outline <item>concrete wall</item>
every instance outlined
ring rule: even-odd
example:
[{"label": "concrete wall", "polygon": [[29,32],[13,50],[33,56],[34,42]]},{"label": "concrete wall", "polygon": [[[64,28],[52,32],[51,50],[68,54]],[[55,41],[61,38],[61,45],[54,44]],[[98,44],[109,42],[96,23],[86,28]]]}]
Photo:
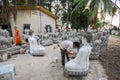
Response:
[{"label": "concrete wall", "polygon": [[[11,14],[11,19],[10,19],[13,35],[14,33],[14,26],[16,25],[20,31],[21,35],[22,34],[24,26],[24,24],[30,24],[30,27],[33,31],[34,29],[35,34],[38,34],[38,31],[40,31],[44,32],[44,28],[46,25],[50,25],[52,28],[52,32],[54,32],[54,30],[56,26],[55,27],[56,23],[55,25],[55,19],[48,15],[38,10],[30,10],[32,11],[28,10],[18,10],[17,13],[17,18],[16,23],[14,22],[13,17]],[[41,13],[41,17],[40,15]]]}]

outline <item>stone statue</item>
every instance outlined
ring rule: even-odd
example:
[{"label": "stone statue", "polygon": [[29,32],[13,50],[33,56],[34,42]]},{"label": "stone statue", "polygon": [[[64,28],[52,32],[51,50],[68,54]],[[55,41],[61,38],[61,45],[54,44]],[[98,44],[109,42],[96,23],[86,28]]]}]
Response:
[{"label": "stone statue", "polygon": [[102,40],[101,44],[101,48],[103,48],[108,45],[108,43],[109,35],[107,31],[103,31],[102,33],[103,33],[101,37],[101,42]]},{"label": "stone statue", "polygon": [[91,52],[92,48],[89,44],[92,40],[92,34],[90,32],[86,32],[86,34],[84,34],[82,38],[82,42],[83,46],[80,48],[78,53],[75,59],[71,60],[65,64],[65,72],[70,75],[86,75],[88,73],[89,67],[89,56]]},{"label": "stone statue", "polygon": [[9,32],[6,30],[2,30],[1,28],[0,33],[0,43],[1,49],[9,48],[12,47],[13,42],[13,38],[9,36]]},{"label": "stone statue", "polygon": [[[7,60],[9,54],[11,57],[11,55],[19,52],[20,51],[20,47],[18,46],[13,45],[14,40],[12,36],[11,38],[9,35],[9,32],[6,30],[4,30],[0,28],[0,60],[4,61]],[[6,58],[3,57],[6,56]]]},{"label": "stone statue", "polygon": [[89,32],[93,31],[91,28],[91,26],[89,24],[87,31]]},{"label": "stone statue", "polygon": [[102,33],[101,32],[97,32],[96,35],[96,39],[93,43],[92,48],[93,46],[92,51],[90,55],[90,59],[97,59],[99,56],[100,51],[101,49],[100,50],[101,46],[101,39]]},{"label": "stone statue", "polygon": [[101,49],[100,48],[101,41],[99,40],[95,40],[93,44],[93,48],[91,54],[90,55],[90,59],[98,59],[100,52]]},{"label": "stone statue", "polygon": [[0,37],[2,34],[2,30],[0,25]]}]

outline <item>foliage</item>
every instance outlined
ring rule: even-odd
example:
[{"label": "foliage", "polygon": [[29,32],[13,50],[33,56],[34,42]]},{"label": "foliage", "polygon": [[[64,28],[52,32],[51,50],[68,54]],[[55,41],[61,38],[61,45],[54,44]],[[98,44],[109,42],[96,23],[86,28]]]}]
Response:
[{"label": "foliage", "polygon": [[29,5],[33,6],[36,5],[36,0],[12,0],[11,4],[16,5]]},{"label": "foliage", "polygon": [[88,16],[89,24],[93,26],[94,28],[95,26],[97,21],[98,11],[99,9],[101,11],[101,15],[105,15],[103,14],[108,13],[111,15],[113,14],[113,16],[115,12],[117,7],[115,4],[116,3],[114,3],[110,0],[73,0],[76,2],[74,3],[75,5],[73,8],[72,15],[74,15],[73,11],[74,12],[78,12],[83,14],[86,9],[88,9]]},{"label": "foliage", "polygon": [[96,30],[97,28],[101,28],[103,26],[103,22],[98,19],[97,20],[95,26]]},{"label": "foliage", "polygon": [[62,16],[63,23],[66,22],[66,23],[70,22],[70,17],[72,10],[72,5],[73,7],[74,0],[60,0],[60,4],[61,4],[63,8],[61,9],[63,12],[63,18]]},{"label": "foliage", "polygon": [[110,30],[120,30],[120,29],[115,26]]},{"label": "foliage", "polygon": [[49,9],[50,12],[52,8],[52,2],[56,0],[39,0],[38,5],[42,6],[48,9]]},{"label": "foliage", "polygon": [[16,6],[10,7],[9,7],[8,3],[9,5],[8,0],[2,0],[3,4],[3,5],[0,6],[0,25],[7,24],[9,23],[10,18],[10,14],[13,14],[14,20],[16,20],[17,11],[15,7]]},{"label": "foliage", "polygon": [[25,0],[13,0],[12,3],[14,5],[24,5],[25,4]]},{"label": "foliage", "polygon": [[72,17],[70,18],[72,18],[71,23],[72,21],[72,28],[79,29],[83,29],[81,28],[86,29],[88,27],[89,23],[88,19],[88,15],[89,14],[85,13],[74,12]]},{"label": "foliage", "polygon": [[37,0],[39,1],[35,0],[13,0],[11,4],[16,5],[28,5],[33,6],[37,5],[42,6],[50,10],[51,12],[51,5],[52,7],[51,3],[55,0]]}]

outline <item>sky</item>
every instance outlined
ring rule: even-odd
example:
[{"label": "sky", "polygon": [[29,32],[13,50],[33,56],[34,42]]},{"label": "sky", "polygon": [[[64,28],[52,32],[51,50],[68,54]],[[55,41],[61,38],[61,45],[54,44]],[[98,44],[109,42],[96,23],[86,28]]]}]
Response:
[{"label": "sky", "polygon": [[[120,0],[117,0],[117,3],[116,3],[120,8]],[[114,2],[115,2],[115,0],[111,0]]]},{"label": "sky", "polygon": [[[119,12],[118,10],[113,18],[112,25],[113,23],[113,25],[118,27],[120,22],[119,21],[120,17]],[[110,23],[112,18],[112,17],[108,15],[106,19],[105,20]],[[117,3],[116,3],[120,8],[120,0],[117,0]],[[111,0],[114,2],[115,2],[115,0]]]}]

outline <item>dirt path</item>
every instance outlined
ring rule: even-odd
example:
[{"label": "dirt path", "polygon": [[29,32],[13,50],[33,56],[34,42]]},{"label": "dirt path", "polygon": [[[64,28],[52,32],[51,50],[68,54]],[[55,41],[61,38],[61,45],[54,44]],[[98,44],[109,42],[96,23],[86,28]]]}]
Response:
[{"label": "dirt path", "polygon": [[110,37],[109,39],[109,43],[108,47],[104,48],[101,52],[101,54],[99,58],[99,60],[105,69],[108,76],[109,76],[108,80],[120,80],[120,39],[114,37]]}]

